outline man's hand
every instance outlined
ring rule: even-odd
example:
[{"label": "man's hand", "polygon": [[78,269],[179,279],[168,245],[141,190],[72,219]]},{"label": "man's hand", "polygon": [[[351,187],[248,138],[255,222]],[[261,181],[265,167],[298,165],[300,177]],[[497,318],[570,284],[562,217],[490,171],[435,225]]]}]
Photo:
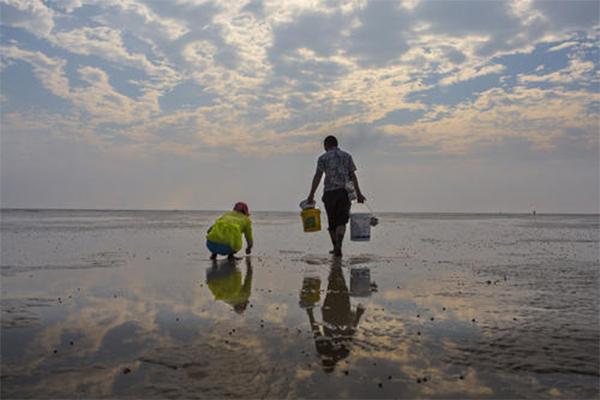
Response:
[{"label": "man's hand", "polygon": [[250,255],[252,251],[252,247],[247,247],[245,251],[246,255]]},{"label": "man's hand", "polygon": [[359,203],[363,203],[367,200],[366,199],[362,194],[363,193],[358,193],[357,196],[357,202]]}]

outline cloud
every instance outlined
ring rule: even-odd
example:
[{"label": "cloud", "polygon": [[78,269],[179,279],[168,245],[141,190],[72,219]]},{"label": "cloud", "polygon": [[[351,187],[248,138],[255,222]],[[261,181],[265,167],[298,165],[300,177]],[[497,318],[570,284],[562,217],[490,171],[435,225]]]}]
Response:
[{"label": "cloud", "polygon": [[[110,11],[102,14],[96,20],[106,25],[117,24],[135,33],[140,37],[157,38],[164,38],[170,41],[178,39],[189,31],[188,26],[179,19],[171,18],[167,15],[160,15],[153,11],[153,3],[161,3],[157,2],[146,3],[136,0],[89,0],[86,2]],[[109,12],[113,10],[117,12]]]},{"label": "cloud", "polygon": [[474,101],[460,104],[446,117],[440,120],[418,122],[408,127],[400,129],[389,126],[384,127],[386,134],[403,134],[412,144],[438,145],[443,153],[467,154],[472,145],[482,141],[493,142],[499,138],[518,137],[527,138],[537,150],[544,151],[554,148],[556,139],[575,129],[586,132],[593,132],[597,131],[598,115],[589,112],[589,105],[600,100],[600,95],[583,91],[564,91],[560,89],[542,89],[517,86],[508,91],[498,88],[491,89],[484,92]]},{"label": "cloud", "polygon": [[533,7],[541,12],[542,14],[555,29],[561,30],[565,29],[576,30],[588,29],[596,27],[600,24],[598,17],[600,14],[600,3],[594,0],[580,0],[558,1],[534,0]]},{"label": "cloud", "polygon": [[90,114],[91,122],[95,123],[106,122],[117,122],[121,124],[127,124],[135,121],[147,119],[153,111],[157,113],[158,109],[157,104],[152,101],[153,100],[137,102],[119,93],[110,85],[108,75],[102,70],[98,68],[88,67],[81,67],[79,71],[81,78],[87,85],[81,87],[73,88],[72,92],[69,97],[76,105]]},{"label": "cloud", "polygon": [[46,6],[42,0],[0,0],[0,13],[2,24],[15,27],[22,28],[32,33],[37,36],[49,36],[55,25],[54,21],[55,13],[51,9]]},{"label": "cloud", "polygon": [[594,74],[596,67],[592,61],[585,61],[578,58],[574,58],[570,60],[568,67],[548,74],[540,75],[519,75],[518,78],[519,82],[524,83],[534,83],[547,82],[561,85],[576,84],[580,84],[590,86],[598,83],[598,79],[594,77]]},{"label": "cloud", "polygon": [[[22,60],[31,64],[35,75],[50,92],[72,102],[72,115],[79,115],[81,124],[89,123],[101,143],[160,149],[188,154],[202,146],[253,153],[309,149],[307,143],[327,132],[353,126],[385,129],[385,134],[402,136],[403,145],[454,152],[467,150],[476,139],[469,136],[478,124],[472,111],[476,109],[489,119],[493,110],[478,109],[496,88],[514,102],[514,94],[527,88],[519,86],[511,91],[511,85],[537,86],[562,84],[565,89],[583,92],[566,84],[589,88],[594,84],[595,63],[589,56],[577,55],[584,37],[575,35],[547,50],[556,56],[544,58],[544,69],[519,70],[497,54],[518,54],[539,68],[537,44],[563,34],[580,22],[586,30],[591,25],[581,11],[569,11],[561,18],[559,7],[538,2],[470,1],[442,2],[422,1],[392,2],[383,1],[305,2],[252,1],[247,3],[179,1],[175,3],[107,0],[66,0],[50,3],[5,1],[4,9],[20,12],[21,18],[3,18],[3,24],[26,29],[47,41],[41,52],[38,42],[28,41],[13,32],[4,60]],[[125,67],[142,72],[127,82],[137,89],[131,92],[122,84]],[[494,113],[506,126],[493,132],[504,136],[513,134],[509,119]],[[568,68],[558,64],[572,48]],[[44,29],[32,30],[34,21],[45,20]],[[487,121],[481,135],[491,135],[491,121]],[[585,2],[574,7],[589,11],[596,8]]]},{"label": "cloud", "polygon": [[32,67],[34,73],[45,88],[58,97],[69,98],[69,80],[65,73],[64,68],[67,62],[62,59],[49,57],[38,51],[30,51],[21,49],[15,46],[2,46],[0,48],[3,59],[21,60],[29,63]]},{"label": "cloud", "polygon": [[349,32],[347,53],[356,58],[359,65],[367,67],[379,67],[387,65],[396,60],[409,49],[406,32],[410,31],[414,22],[409,13],[395,2],[389,1],[373,1],[368,3],[366,7],[358,12],[356,16],[358,25]]},{"label": "cloud", "polygon": [[454,36],[467,36],[473,34],[490,35],[507,32],[513,32],[521,26],[519,18],[511,12],[510,3],[505,1],[495,0],[482,2],[478,1],[459,0],[451,2],[431,1],[423,1],[419,3],[415,10],[416,17],[428,23],[430,31],[440,34],[446,34]]},{"label": "cloud", "polygon": [[85,0],[53,0],[52,4],[62,10],[68,13],[70,13],[79,8],[83,6],[83,1]]},{"label": "cloud", "polygon": [[118,30],[107,27],[86,27],[75,30],[59,32],[52,36],[51,41],[58,46],[62,47],[71,52],[84,55],[94,55],[115,63],[131,66],[142,70],[152,77],[159,77],[164,81],[171,81],[177,79],[177,73],[170,68],[164,65],[156,65],[152,63],[142,54],[132,54],[125,47],[122,40],[122,33]]},{"label": "cloud", "polygon": [[498,64],[489,65],[472,68],[462,68],[458,70],[456,74],[448,76],[439,81],[439,85],[445,86],[457,83],[463,81],[474,79],[474,78],[491,74],[500,74],[505,70],[505,66]]}]

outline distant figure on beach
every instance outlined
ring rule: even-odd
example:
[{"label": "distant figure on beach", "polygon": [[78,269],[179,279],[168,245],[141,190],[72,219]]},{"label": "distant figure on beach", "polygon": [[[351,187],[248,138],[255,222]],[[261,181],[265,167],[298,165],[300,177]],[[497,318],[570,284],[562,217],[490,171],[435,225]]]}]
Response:
[{"label": "distant figure on beach", "polygon": [[360,319],[365,310],[363,306],[359,304],[353,312],[348,291],[340,261],[333,260],[329,274],[327,292],[321,311],[323,322],[319,324],[315,319],[312,307],[305,307],[308,316],[315,341],[316,348],[321,358],[322,366],[325,372],[329,373],[333,372],[337,363],[350,355],[351,343]]},{"label": "distant figure on beach", "polygon": [[242,285],[242,272],[236,265],[236,260],[232,259],[220,260],[222,261],[213,260],[213,265],[206,271],[206,282],[215,299],[225,302],[233,308],[238,314],[242,314],[247,307],[251,293],[252,281],[252,272],[251,257],[246,257],[246,270]]},{"label": "distant figure on beach", "polygon": [[217,219],[215,223],[209,228],[206,238],[206,245],[211,254],[211,260],[217,259],[217,254],[226,255],[230,258],[234,258],[234,254],[241,250],[242,246],[242,234],[244,235],[247,243],[246,254],[250,256],[253,245],[252,226],[248,205],[242,202],[237,202],[232,211],[227,212]]},{"label": "distant figure on beach", "polygon": [[318,158],[316,171],[312,181],[310,192],[306,201],[310,203],[314,202],[314,196],[324,173],[325,175],[323,201],[326,210],[328,221],[328,229],[333,247],[330,253],[342,257],[342,245],[349,217],[351,204],[348,189],[350,182],[353,186],[357,201],[362,204],[366,199],[361,192],[355,172],[356,168],[351,155],[339,148],[337,139],[333,136],[327,136],[324,141],[325,153]]}]

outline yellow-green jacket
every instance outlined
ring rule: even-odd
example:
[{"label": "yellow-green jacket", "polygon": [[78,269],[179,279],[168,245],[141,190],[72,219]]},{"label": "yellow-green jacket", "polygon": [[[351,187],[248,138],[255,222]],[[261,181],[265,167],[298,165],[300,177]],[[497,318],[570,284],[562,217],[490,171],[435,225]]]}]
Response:
[{"label": "yellow-green jacket", "polygon": [[235,211],[229,211],[222,215],[213,225],[209,230],[207,234],[207,240],[220,244],[227,245],[236,252],[241,250],[242,246],[242,235],[243,233],[247,241],[251,242],[253,241],[252,232],[252,222],[250,218],[241,212]]}]

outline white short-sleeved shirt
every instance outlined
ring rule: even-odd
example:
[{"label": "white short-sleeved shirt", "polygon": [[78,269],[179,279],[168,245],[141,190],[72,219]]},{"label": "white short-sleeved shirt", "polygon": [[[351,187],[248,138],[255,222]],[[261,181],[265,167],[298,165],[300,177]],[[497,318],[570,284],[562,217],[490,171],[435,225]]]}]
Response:
[{"label": "white short-sleeved shirt", "polygon": [[317,165],[317,173],[325,173],[324,190],[327,191],[345,188],[346,183],[350,180],[350,174],[356,170],[356,167],[350,154],[336,147],[327,151],[318,158]]}]

